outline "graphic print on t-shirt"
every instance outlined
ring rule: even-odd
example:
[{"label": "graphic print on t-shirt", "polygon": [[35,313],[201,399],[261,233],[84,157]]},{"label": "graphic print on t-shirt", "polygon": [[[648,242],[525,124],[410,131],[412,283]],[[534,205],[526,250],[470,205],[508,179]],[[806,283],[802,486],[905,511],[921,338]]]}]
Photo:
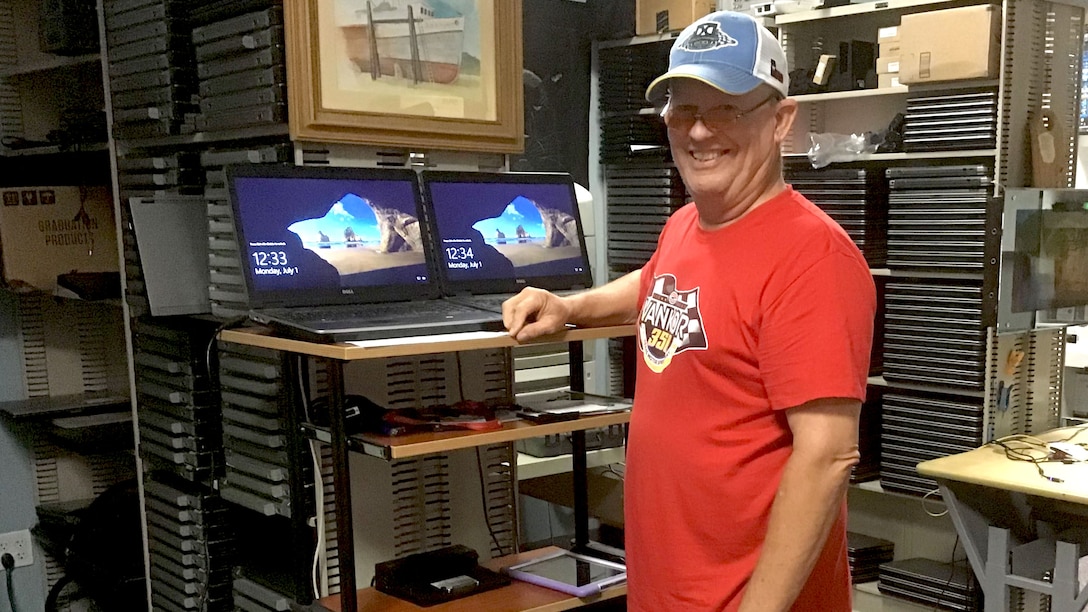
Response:
[{"label": "graphic print on t-shirt", "polygon": [[699,287],[683,291],[678,290],[676,278],[673,274],[663,274],[655,277],[649,294],[646,298],[639,317],[639,347],[649,368],[655,373],[659,373],[669,366],[674,355],[687,350],[706,350],[707,344],[699,309]]}]

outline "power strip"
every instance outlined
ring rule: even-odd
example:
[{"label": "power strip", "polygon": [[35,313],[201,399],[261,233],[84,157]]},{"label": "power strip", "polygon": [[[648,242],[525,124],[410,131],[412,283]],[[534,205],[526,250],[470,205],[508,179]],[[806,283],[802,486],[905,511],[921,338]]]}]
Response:
[{"label": "power strip", "polygon": [[0,556],[6,553],[10,554],[14,557],[15,563],[15,567],[21,567],[28,566],[33,564],[33,548],[31,538],[30,530],[21,530],[0,534]]}]

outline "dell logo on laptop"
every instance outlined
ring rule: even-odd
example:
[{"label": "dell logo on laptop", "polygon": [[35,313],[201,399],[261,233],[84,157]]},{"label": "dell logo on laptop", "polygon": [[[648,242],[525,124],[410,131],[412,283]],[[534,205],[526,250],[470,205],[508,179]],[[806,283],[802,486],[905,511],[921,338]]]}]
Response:
[{"label": "dell logo on laptop", "polygon": [[355,293],[354,289],[348,288],[342,288],[340,292],[344,295],[354,295]]}]

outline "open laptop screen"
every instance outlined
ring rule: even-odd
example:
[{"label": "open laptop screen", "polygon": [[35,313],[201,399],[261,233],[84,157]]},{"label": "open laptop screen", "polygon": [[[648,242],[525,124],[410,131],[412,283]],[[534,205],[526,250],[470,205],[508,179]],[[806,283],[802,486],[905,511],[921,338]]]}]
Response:
[{"label": "open laptop screen", "polygon": [[566,174],[538,173],[498,173],[426,171],[421,174],[424,184],[424,198],[435,237],[436,265],[447,291],[478,294],[516,291],[525,284],[553,290],[592,286],[592,280],[572,178]]},{"label": "open laptop screen", "polygon": [[416,175],[412,170],[268,165],[240,165],[227,168],[238,244],[251,307],[307,305],[398,300],[433,296],[420,223],[419,193]]}]

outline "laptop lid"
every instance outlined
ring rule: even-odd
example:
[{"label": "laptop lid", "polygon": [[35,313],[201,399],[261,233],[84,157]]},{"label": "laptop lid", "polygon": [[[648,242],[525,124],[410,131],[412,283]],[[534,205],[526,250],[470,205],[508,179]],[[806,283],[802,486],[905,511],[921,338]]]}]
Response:
[{"label": "laptop lid", "polygon": [[416,172],[406,169],[349,168],[260,164],[245,164],[225,167],[233,210],[236,234],[249,301],[250,308],[285,307],[380,302],[439,297],[438,285],[433,280],[422,233],[420,192]]},{"label": "laptop lid", "polygon": [[561,173],[501,173],[446,171],[425,171],[421,174],[429,233],[433,236],[436,272],[446,295],[505,293],[517,292],[526,285],[551,290],[563,290],[591,287],[593,282],[572,176]]}]

